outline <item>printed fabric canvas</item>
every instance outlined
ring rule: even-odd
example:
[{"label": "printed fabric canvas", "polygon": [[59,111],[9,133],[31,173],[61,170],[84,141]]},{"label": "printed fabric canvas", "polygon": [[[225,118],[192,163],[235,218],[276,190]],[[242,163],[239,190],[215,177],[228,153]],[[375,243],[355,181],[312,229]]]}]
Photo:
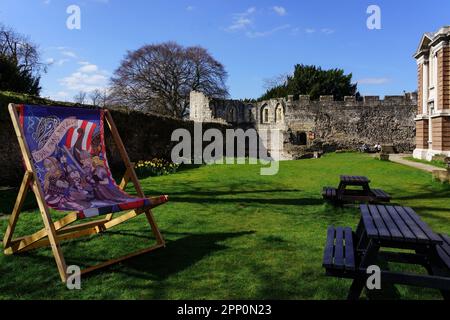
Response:
[{"label": "printed fabric canvas", "polygon": [[[119,188],[112,177],[106,156],[104,137],[104,111],[100,109],[94,109],[22,105],[19,109],[20,115],[20,120],[36,171],[37,176],[41,183],[47,205],[52,208],[61,211],[77,211],[79,218],[84,218],[139,208],[147,207],[153,205],[149,199],[130,196]],[[159,199],[162,203],[165,199]]]}]

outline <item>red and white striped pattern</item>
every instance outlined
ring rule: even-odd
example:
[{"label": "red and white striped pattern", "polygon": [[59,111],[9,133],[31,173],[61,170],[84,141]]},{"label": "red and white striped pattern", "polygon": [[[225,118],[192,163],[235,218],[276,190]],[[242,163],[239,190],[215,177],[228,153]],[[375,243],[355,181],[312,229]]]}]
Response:
[{"label": "red and white striped pattern", "polygon": [[66,147],[69,149],[73,148],[79,137],[78,130],[80,128],[84,129],[84,134],[82,142],[82,149],[89,152],[91,148],[92,137],[94,133],[95,129],[97,125],[95,123],[84,120],[78,120],[78,126],[70,129],[67,134],[66,141]]}]

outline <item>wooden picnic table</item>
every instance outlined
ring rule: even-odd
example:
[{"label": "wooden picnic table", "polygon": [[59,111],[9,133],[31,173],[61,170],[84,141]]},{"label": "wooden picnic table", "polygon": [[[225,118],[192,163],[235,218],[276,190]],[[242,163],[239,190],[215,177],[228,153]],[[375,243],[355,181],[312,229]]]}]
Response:
[{"label": "wooden picnic table", "polygon": [[[370,181],[367,177],[361,176],[354,176],[340,175],[340,181],[337,193],[338,199],[343,202],[351,202],[358,201],[369,202],[372,200],[373,196],[370,189],[369,185]],[[347,188],[353,186],[360,187],[363,189],[359,190],[348,189]]]},{"label": "wooden picnic table", "polygon": [[[354,279],[348,294],[349,299],[358,299],[368,279],[367,269],[369,266],[378,265],[379,258],[389,262],[420,265],[425,268],[428,274],[421,274],[398,272],[394,272],[387,270],[381,270],[381,279],[382,283],[400,284],[439,289],[445,299],[450,299],[450,238],[444,235],[436,234],[410,207],[375,205],[361,205],[361,218],[355,233],[350,228],[330,227],[328,231],[327,243],[325,248],[323,265],[326,269],[327,275]],[[389,247],[389,252],[381,250]],[[404,248],[410,251],[405,253]]]},{"label": "wooden picnic table", "polygon": [[[391,198],[387,193],[379,189],[371,189],[369,185],[371,181],[366,176],[357,176],[341,175],[339,185],[337,189],[330,187],[325,187],[323,193],[323,197],[328,200],[341,204],[346,203],[363,202],[367,203],[380,202],[389,202]],[[359,189],[350,189],[347,187],[359,187]]]},{"label": "wooden picnic table", "polygon": [[[356,254],[360,256],[359,263],[359,269],[365,269],[369,266],[377,263],[378,258],[393,262],[422,265],[427,271],[429,275],[397,273],[388,271],[382,271],[382,279],[391,283],[415,285],[439,289],[445,298],[450,298],[450,276],[449,267],[438,254],[438,248],[444,245],[443,238],[434,232],[417,214],[412,208],[397,206],[371,205],[361,205],[361,219],[356,232]],[[361,279],[355,279],[350,290],[349,298],[358,298],[366,282]],[[412,249],[415,253],[396,252],[391,249]],[[382,252],[381,248],[390,248],[390,252]]]}]

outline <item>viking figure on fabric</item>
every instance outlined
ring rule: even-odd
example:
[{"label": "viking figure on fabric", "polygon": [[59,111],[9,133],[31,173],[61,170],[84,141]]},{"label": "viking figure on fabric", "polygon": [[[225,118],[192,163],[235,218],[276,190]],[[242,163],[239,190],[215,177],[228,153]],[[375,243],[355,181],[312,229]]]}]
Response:
[{"label": "viking figure on fabric", "polygon": [[68,173],[67,177],[70,187],[70,195],[76,202],[84,207],[91,207],[91,201],[94,197],[92,186],[85,181],[78,170],[73,166],[68,166]]},{"label": "viking figure on fabric", "polygon": [[44,182],[45,199],[48,204],[54,208],[62,209],[71,208],[75,208],[82,211],[83,207],[74,201],[70,194],[70,185],[65,176],[63,171],[60,166],[60,164],[57,159],[53,157],[48,157],[50,158],[45,159],[43,164],[46,171]]},{"label": "viking figure on fabric", "polygon": [[116,189],[109,186],[109,182],[108,173],[106,169],[103,161],[98,157],[92,157],[87,151],[83,151],[80,153],[81,157],[81,161],[84,172],[86,179],[86,181],[92,185],[96,199],[103,201],[126,201],[130,199],[124,194]]}]

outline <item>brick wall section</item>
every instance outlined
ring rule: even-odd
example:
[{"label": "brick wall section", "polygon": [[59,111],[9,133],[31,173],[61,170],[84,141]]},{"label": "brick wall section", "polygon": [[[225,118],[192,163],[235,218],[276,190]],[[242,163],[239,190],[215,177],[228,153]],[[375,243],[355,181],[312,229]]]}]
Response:
[{"label": "brick wall section", "polygon": [[438,117],[432,119],[433,129],[433,150],[444,151],[450,151],[450,117]]},{"label": "brick wall section", "polygon": [[428,139],[429,129],[428,120],[420,120],[416,121],[416,147],[419,149],[428,149]]},{"label": "brick wall section", "polygon": [[450,109],[450,47],[445,47],[438,52],[438,93],[437,102],[438,108],[446,109]]},{"label": "brick wall section", "polygon": [[442,50],[444,50],[443,57],[443,92],[442,96],[443,98],[443,108],[446,109],[450,109],[450,47],[446,47]]},{"label": "brick wall section", "polygon": [[419,115],[423,113],[423,64],[419,64],[418,67],[418,113]]}]

